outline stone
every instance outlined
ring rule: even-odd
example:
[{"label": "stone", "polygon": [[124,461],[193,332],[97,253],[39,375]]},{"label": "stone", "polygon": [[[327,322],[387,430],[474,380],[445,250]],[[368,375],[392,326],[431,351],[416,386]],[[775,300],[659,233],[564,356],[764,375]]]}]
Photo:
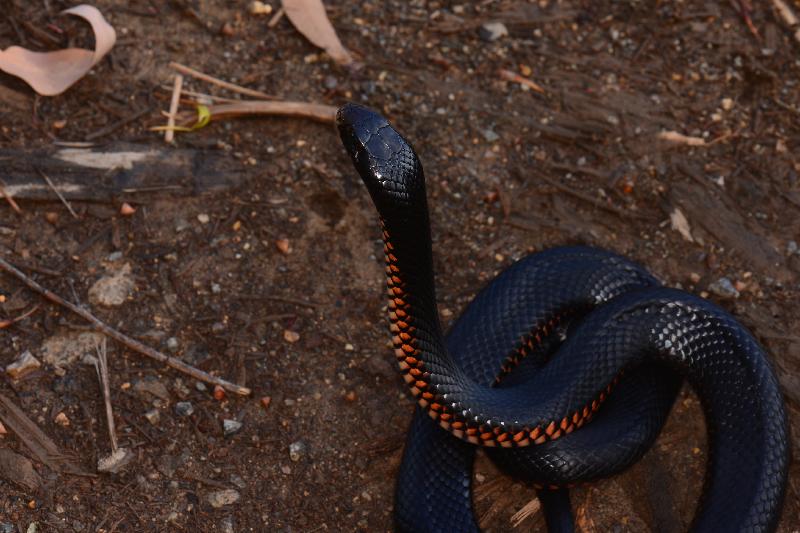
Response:
[{"label": "stone", "polygon": [[714,294],[720,297],[727,298],[738,298],[740,294],[728,277],[723,277],[714,282],[709,285],[709,290]]},{"label": "stone", "polygon": [[80,333],[70,333],[63,335],[57,335],[47,338],[42,344],[40,351],[41,356],[44,362],[56,368],[64,368],[70,365],[75,361],[83,359],[86,354],[94,354],[97,346],[100,346],[104,337],[102,334],[94,332],[82,332]]},{"label": "stone", "polygon": [[126,263],[119,268],[113,270],[95,282],[89,290],[89,300],[92,304],[110,307],[119,306],[126,302],[135,287],[135,282],[133,278],[130,264]]},{"label": "stone", "polygon": [[297,441],[290,444],[289,448],[289,452],[290,458],[293,462],[298,462],[303,455],[305,454],[306,450],[306,444],[302,441]]},{"label": "stone", "polygon": [[240,498],[239,492],[233,489],[225,489],[217,491],[209,493],[206,497],[207,502],[214,508],[218,509],[219,508],[236,503]]},{"label": "stone", "polygon": [[224,435],[227,437],[231,436],[239,432],[243,426],[243,423],[236,420],[228,419],[223,419],[223,427]]},{"label": "stone", "polygon": [[153,378],[146,378],[136,382],[133,387],[134,391],[142,395],[147,394],[165,401],[170,401],[170,395],[165,384]]},{"label": "stone", "polygon": [[487,42],[493,42],[509,34],[507,27],[501,22],[488,22],[481,25],[479,29],[479,35],[481,39]]},{"label": "stone", "polygon": [[151,425],[156,426],[160,421],[160,411],[154,408],[148,411],[144,415],[145,417]]},{"label": "stone", "polygon": [[497,141],[500,137],[497,133],[490,129],[486,129],[482,131],[482,134],[484,138],[487,142],[493,142]]},{"label": "stone", "polygon": [[6,366],[5,371],[12,379],[17,380],[33,372],[41,367],[40,361],[33,356],[30,351],[26,350],[16,358],[13,362]]},{"label": "stone", "polygon": [[194,413],[194,409],[192,404],[188,401],[182,401],[176,403],[174,408],[176,413],[180,416],[189,416]]}]

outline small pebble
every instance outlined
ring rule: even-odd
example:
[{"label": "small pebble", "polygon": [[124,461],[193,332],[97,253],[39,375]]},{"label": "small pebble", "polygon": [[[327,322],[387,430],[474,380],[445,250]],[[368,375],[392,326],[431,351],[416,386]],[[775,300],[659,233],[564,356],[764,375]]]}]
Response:
[{"label": "small pebble", "polygon": [[210,217],[208,214],[202,213],[197,215],[197,220],[202,224],[206,224],[210,222]]},{"label": "small pebble", "polygon": [[493,142],[497,141],[500,137],[497,133],[490,129],[486,129],[482,131],[482,134],[484,138],[487,142]]},{"label": "small pebble", "polygon": [[175,351],[178,349],[179,343],[178,339],[175,337],[170,337],[166,342],[166,347],[171,351]]},{"label": "small pebble", "polygon": [[223,428],[225,437],[231,436],[239,432],[243,426],[243,424],[237,420],[227,419],[223,419]]},{"label": "small pebble", "polygon": [[125,216],[130,216],[134,214],[135,214],[136,210],[134,207],[127,203],[123,203],[120,208],[120,215]]},{"label": "small pebble", "polygon": [[275,241],[276,248],[283,254],[285,255],[289,254],[291,250],[290,245],[290,241],[287,239],[279,239]]},{"label": "small pebble", "polygon": [[154,426],[158,425],[160,418],[160,411],[154,408],[144,413],[144,417],[147,419],[150,424]]},{"label": "small pebble", "polygon": [[201,382],[202,381],[197,381],[195,384],[195,388],[200,392],[206,392],[208,388],[205,383]]},{"label": "small pebble", "polygon": [[287,465],[283,465],[285,466],[281,466],[281,469],[282,473],[287,475],[291,474],[291,467]]},{"label": "small pebble", "polygon": [[219,30],[221,35],[227,36],[231,36],[235,34],[235,30],[233,26],[228,22],[224,22],[226,23],[223,23]]},{"label": "small pebble", "polygon": [[256,15],[267,15],[271,14],[273,9],[271,5],[256,0],[250,3],[249,9],[251,14]]},{"label": "small pebble", "polygon": [[290,444],[289,448],[289,452],[290,458],[293,462],[299,461],[301,457],[305,454],[306,450],[306,444],[302,441],[297,441]]},{"label": "small pebble", "polygon": [[346,343],[344,347],[345,350],[348,351],[354,351],[355,348],[353,347],[355,346],[350,343]]},{"label": "small pebble", "polygon": [[231,483],[232,483],[237,487],[240,489],[245,489],[247,485],[247,484],[243,478],[235,474],[231,474],[230,479]]},{"label": "small pebble", "polygon": [[132,274],[132,270],[130,264],[125,264],[120,267],[113,269],[95,282],[89,290],[89,299],[91,303],[97,304],[110,307],[119,306],[125,303],[135,288],[135,282]]},{"label": "small pebble", "polygon": [[240,498],[239,492],[233,489],[222,489],[224,490],[215,491],[208,494],[206,499],[213,508],[219,508],[236,503]]},{"label": "small pebble", "polygon": [[324,78],[323,83],[324,87],[329,90],[332,90],[336,88],[338,84],[338,80],[333,76],[329,75]]},{"label": "small pebble", "polygon": [[55,423],[63,427],[67,427],[70,425],[70,421],[66,414],[62,411],[57,414],[54,419]]},{"label": "small pebble", "polygon": [[479,29],[479,35],[481,39],[487,42],[492,42],[509,35],[507,27],[502,22],[489,22],[481,25]]},{"label": "small pebble", "polygon": [[728,277],[723,277],[710,284],[708,288],[715,295],[726,298],[738,298],[740,294]]},{"label": "small pebble", "polygon": [[292,343],[299,341],[300,337],[299,333],[296,332],[291,330],[284,330],[283,336],[285,341]]},{"label": "small pebble", "polygon": [[176,413],[180,416],[189,416],[194,413],[194,409],[192,404],[188,401],[182,401],[176,403],[174,408]]},{"label": "small pebble", "polygon": [[41,367],[41,363],[32,355],[30,351],[26,350],[21,354],[13,362],[6,366],[5,370],[9,377],[15,380],[23,377],[33,372]]},{"label": "small pebble", "polygon": [[221,286],[217,283],[212,283],[211,286],[211,292],[214,294],[219,294],[223,291],[222,290]]},{"label": "small pebble", "polygon": [[265,410],[268,409],[271,403],[271,397],[267,396],[261,398],[260,402],[262,406]]},{"label": "small pebble", "polygon": [[215,385],[214,388],[213,392],[213,396],[215,400],[220,401],[224,400],[226,397],[226,393],[224,389],[224,388],[219,385]]},{"label": "small pebble", "polygon": [[787,254],[790,255],[797,254],[799,249],[798,246],[797,242],[796,242],[792,240],[788,242],[787,247]]}]

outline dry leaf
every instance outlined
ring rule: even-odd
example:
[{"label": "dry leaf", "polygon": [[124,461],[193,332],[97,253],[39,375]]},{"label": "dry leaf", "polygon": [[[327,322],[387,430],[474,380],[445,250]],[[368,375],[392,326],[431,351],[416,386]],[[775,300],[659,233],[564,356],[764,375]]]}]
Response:
[{"label": "dry leaf", "polygon": [[343,46],[327,16],[322,0],[282,0],[283,9],[295,28],[301,33],[313,44],[325,50],[337,63],[347,66],[353,65],[354,60],[349,51]]},{"label": "dry leaf", "polygon": [[116,40],[116,32],[95,7],[83,4],[66,10],[61,14],[71,14],[83,18],[90,23],[95,34],[96,50],[92,51],[84,49],[72,48],[50,52],[36,52],[17,46],[10,47],[0,52],[0,69],[25,81],[39,94],[49,96],[60,94],[84,76],[113,46]]},{"label": "dry leaf", "polygon": [[691,233],[689,223],[687,219],[680,209],[676,207],[670,215],[671,227],[682,235],[684,239],[690,242],[694,242],[694,239]]}]

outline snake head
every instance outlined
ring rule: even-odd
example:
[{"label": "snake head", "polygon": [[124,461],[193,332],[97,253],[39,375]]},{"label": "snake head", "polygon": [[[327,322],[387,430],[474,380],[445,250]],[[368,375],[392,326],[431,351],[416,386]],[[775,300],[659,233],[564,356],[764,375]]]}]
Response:
[{"label": "snake head", "polygon": [[406,211],[410,208],[426,208],[424,177],[421,164],[412,147],[391,125],[384,117],[367,107],[352,103],[348,103],[338,110],[336,122],[341,139],[359,174],[366,185],[379,212],[385,217],[398,210]]}]

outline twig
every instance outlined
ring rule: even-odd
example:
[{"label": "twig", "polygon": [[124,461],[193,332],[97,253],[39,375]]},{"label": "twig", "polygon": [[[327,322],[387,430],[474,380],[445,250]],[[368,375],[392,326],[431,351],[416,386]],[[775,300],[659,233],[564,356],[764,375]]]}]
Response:
[{"label": "twig", "polygon": [[5,187],[5,182],[0,179],[0,193],[15,212],[19,215],[23,214],[22,213],[21,209],[11,195],[6,192]]},{"label": "twig", "polygon": [[778,12],[782,20],[791,28],[797,25],[800,21],[788,5],[782,0],[772,0],[772,3]]},{"label": "twig", "polygon": [[21,281],[31,289],[53,302],[66,308],[88,321],[99,331],[135,351],[201,381],[220,386],[229,391],[242,395],[248,395],[252,392],[249,388],[240,386],[218,377],[211,375],[180,360],[162,353],[112,328],[86,310],[67,301],[51,291],[43,287],[12,265],[0,257],[0,269],[12,275]]},{"label": "twig", "polygon": [[536,172],[537,176],[548,184],[565,193],[589,203],[594,206],[611,212],[624,217],[631,217],[641,219],[649,218],[644,215],[622,209],[614,205],[603,202],[593,197],[571,188],[551,179],[542,173]]},{"label": "twig", "polygon": [[[302,102],[286,101],[241,101],[241,102],[208,106],[211,120],[215,120],[260,114],[307,118],[326,123],[334,123],[336,114],[337,108],[332,106]],[[191,126],[197,118],[194,117],[182,124],[186,126]]]},{"label": "twig", "polygon": [[93,140],[104,136],[148,114],[152,111],[152,107],[147,107],[128,117],[113,123],[85,136],[86,141],[93,141]]},{"label": "twig", "polygon": [[792,30],[794,30],[793,36],[797,43],[800,44],[800,21],[792,10],[790,6],[786,4],[783,0],[772,0],[773,5],[786,25]]},{"label": "twig", "polygon": [[61,141],[57,140],[52,143],[55,146],[69,148],[91,148],[97,145],[93,142],[69,141]]},{"label": "twig", "polygon": [[111,403],[109,378],[107,356],[107,341],[104,336],[101,346],[95,346],[97,358],[94,362],[95,368],[101,383],[102,391],[105,407],[112,453],[116,453],[118,448],[113,412]]},{"label": "twig", "polygon": [[174,141],[174,128],[183,82],[183,76],[180,74],[176,74],[175,77],[167,124],[167,127],[165,131],[165,142],[170,143]]},{"label": "twig", "polygon": [[6,328],[27,318],[37,311],[40,306],[36,305],[30,310],[15,318],[11,319],[0,320],[0,329]]},{"label": "twig", "polygon": [[758,41],[762,40],[761,39],[759,32],[752,21],[751,14],[752,9],[747,0],[738,0],[738,6],[740,14],[749,30]]},{"label": "twig", "polygon": [[[197,98],[201,98],[206,99],[212,101],[217,101],[227,103],[237,103],[241,101],[236,99],[221,97],[205,93],[203,93],[186,89],[183,89],[182,94],[183,94]],[[167,85],[161,85],[161,89],[170,90],[173,88]]]},{"label": "twig", "polygon": [[545,89],[535,82],[512,71],[505,69],[499,69],[498,74],[500,78],[506,81],[509,81],[523,85],[536,92],[541,94],[545,94]]},{"label": "twig", "polygon": [[267,24],[269,28],[274,28],[283,17],[285,14],[283,7],[280,7]]},{"label": "twig", "polygon": [[68,210],[74,219],[78,219],[78,216],[70,204],[61,193],[55,186],[50,178],[40,169],[36,167],[37,172],[41,175],[48,185],[58,197]]},{"label": "twig", "polygon": [[265,300],[272,301],[294,305],[306,307],[314,309],[318,308],[319,304],[298,299],[285,297],[266,295],[252,294],[238,294],[235,298],[243,300]]},{"label": "twig", "polygon": [[214,77],[201,72],[176,62],[171,62],[170,66],[181,73],[219,86],[238,93],[262,99],[271,100],[276,98],[274,96],[255,90],[246,88]]},{"label": "twig", "polygon": [[513,528],[517,528],[524,521],[529,517],[534,515],[541,509],[541,504],[537,496],[535,497],[512,516],[510,520]]}]

